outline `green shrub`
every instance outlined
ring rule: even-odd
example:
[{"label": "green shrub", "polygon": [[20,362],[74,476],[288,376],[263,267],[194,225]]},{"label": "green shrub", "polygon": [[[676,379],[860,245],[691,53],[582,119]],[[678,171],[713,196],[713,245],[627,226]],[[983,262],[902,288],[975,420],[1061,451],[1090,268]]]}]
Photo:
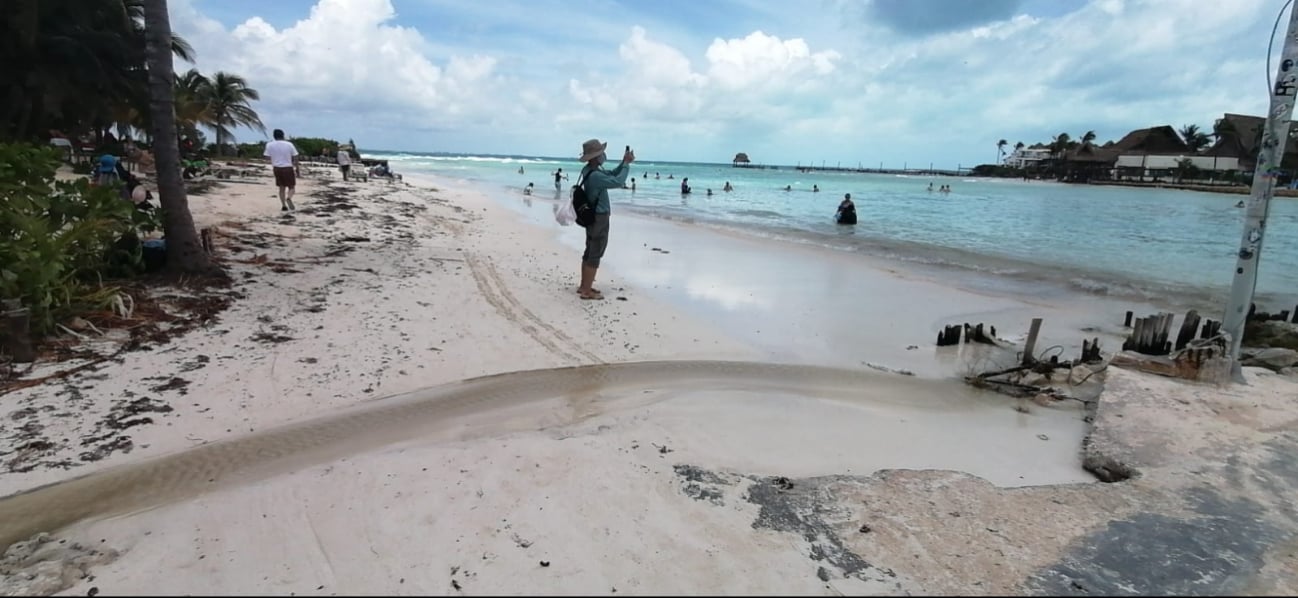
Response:
[{"label": "green shrub", "polygon": [[34,333],[50,332],[57,322],[82,310],[103,308],[113,294],[101,281],[141,272],[140,245],[129,241],[140,233],[159,229],[156,215],[137,210],[133,203],[122,198],[120,186],[94,187],[84,177],[73,181],[56,181],[54,174],[59,163],[56,150],[23,144],[0,144],[0,299],[18,298],[31,312]]}]

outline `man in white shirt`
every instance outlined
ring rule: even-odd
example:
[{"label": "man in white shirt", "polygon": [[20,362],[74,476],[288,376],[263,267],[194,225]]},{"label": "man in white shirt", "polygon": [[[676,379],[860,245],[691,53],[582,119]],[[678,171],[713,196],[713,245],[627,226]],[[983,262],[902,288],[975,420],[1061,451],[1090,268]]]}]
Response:
[{"label": "man in white shirt", "polygon": [[282,211],[296,210],[292,200],[295,189],[295,182],[298,171],[298,151],[292,143],[284,140],[284,132],[280,129],[274,129],[273,134],[274,140],[266,144],[263,155],[270,158],[273,171],[281,203]]},{"label": "man in white shirt", "polygon": [[348,181],[349,171],[351,163],[350,150],[340,146],[337,155],[337,162],[345,182]]}]

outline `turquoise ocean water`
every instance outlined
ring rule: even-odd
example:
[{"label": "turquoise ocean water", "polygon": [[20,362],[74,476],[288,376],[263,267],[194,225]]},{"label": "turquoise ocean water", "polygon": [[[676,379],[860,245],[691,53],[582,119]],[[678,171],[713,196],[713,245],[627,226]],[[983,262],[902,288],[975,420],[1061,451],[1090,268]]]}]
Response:
[{"label": "turquoise ocean water", "polygon": [[[1076,185],[1011,180],[846,173],[800,173],[790,166],[774,170],[739,169],[728,165],[641,161],[632,166],[637,188],[613,194],[614,210],[773,238],[922,264],[993,287],[1001,285],[1020,293],[1037,288],[1147,300],[1172,306],[1216,306],[1228,296],[1244,211],[1233,206],[1246,196],[1172,190]],[[515,199],[528,182],[535,183],[537,199],[556,198],[552,173],[557,167],[572,173],[563,190],[574,182],[582,164],[569,159],[379,152],[365,152],[366,157],[387,158],[397,172],[426,173],[472,182],[496,198]],[[1298,300],[1298,199],[1280,198],[1273,202],[1258,283],[1258,305],[1268,310],[1291,309]],[[834,210],[845,193],[852,193],[860,224],[850,228],[833,224]],[[951,185],[951,193],[927,192],[928,183]],[[687,176],[694,193],[682,197],[679,182]],[[735,188],[730,193],[720,191],[728,180]]]}]

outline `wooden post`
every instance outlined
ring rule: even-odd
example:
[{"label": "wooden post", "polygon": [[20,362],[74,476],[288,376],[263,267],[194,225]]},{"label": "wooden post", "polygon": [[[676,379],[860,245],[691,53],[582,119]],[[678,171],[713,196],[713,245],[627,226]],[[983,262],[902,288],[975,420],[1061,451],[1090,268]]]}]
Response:
[{"label": "wooden post", "polygon": [[1124,350],[1139,351],[1141,339],[1143,334],[1143,329],[1145,320],[1142,318],[1134,321],[1133,324],[1133,330],[1126,343],[1124,343]]},{"label": "wooden post", "polygon": [[1184,349],[1193,338],[1200,324],[1200,317],[1196,310],[1189,310],[1186,314],[1177,336],[1175,347],[1178,350]]},{"label": "wooden post", "polygon": [[[9,354],[14,361],[20,363],[32,363],[35,359],[35,353],[30,334],[30,314],[28,308],[10,308],[0,312],[0,350]],[[13,306],[11,302],[6,306]]]},{"label": "wooden post", "polygon": [[1298,323],[1298,305],[1295,305],[1294,309],[1293,309],[1291,322],[1294,323]]},{"label": "wooden post", "polygon": [[1030,365],[1036,361],[1034,354],[1038,336],[1042,322],[1042,318],[1032,318],[1024,350],[1022,365]]},{"label": "wooden post", "polygon": [[1134,315],[1132,311],[1126,311],[1123,326],[1129,328],[1131,327],[1132,323],[1133,315]]},{"label": "wooden post", "polygon": [[1170,313],[1160,314],[1161,323],[1158,338],[1155,349],[1158,355],[1166,355],[1170,353],[1170,345],[1169,341],[1174,315]]},{"label": "wooden post", "polygon": [[1154,337],[1156,336],[1158,327],[1157,316],[1148,316],[1143,318],[1141,338],[1139,340],[1137,351],[1142,353],[1147,354],[1153,344]]}]

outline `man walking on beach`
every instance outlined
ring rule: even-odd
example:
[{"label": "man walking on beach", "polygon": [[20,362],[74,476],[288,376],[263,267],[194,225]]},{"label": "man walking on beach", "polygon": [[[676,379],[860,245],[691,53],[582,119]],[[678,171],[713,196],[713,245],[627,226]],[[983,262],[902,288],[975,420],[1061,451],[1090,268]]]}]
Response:
[{"label": "man walking on beach", "polygon": [[284,140],[284,132],[280,129],[274,129],[273,134],[274,140],[267,143],[263,155],[270,158],[273,172],[281,203],[282,211],[296,210],[292,199],[294,194],[296,177],[298,173],[298,151],[292,143]]},{"label": "man walking on beach", "polygon": [[340,145],[337,155],[337,162],[345,182],[349,180],[349,171],[351,163],[350,150]]},{"label": "man walking on beach", "polygon": [[590,139],[583,144],[581,161],[587,163],[579,178],[579,184],[583,187],[588,201],[594,206],[595,220],[586,229],[586,240],[581,269],[581,280],[578,293],[583,300],[601,300],[604,296],[592,286],[607,245],[611,209],[608,190],[623,187],[629,172],[629,165],[634,162],[635,156],[628,145],[620,164],[612,171],[603,170],[602,166],[606,159],[605,150],[607,143],[602,143],[597,139]]}]

